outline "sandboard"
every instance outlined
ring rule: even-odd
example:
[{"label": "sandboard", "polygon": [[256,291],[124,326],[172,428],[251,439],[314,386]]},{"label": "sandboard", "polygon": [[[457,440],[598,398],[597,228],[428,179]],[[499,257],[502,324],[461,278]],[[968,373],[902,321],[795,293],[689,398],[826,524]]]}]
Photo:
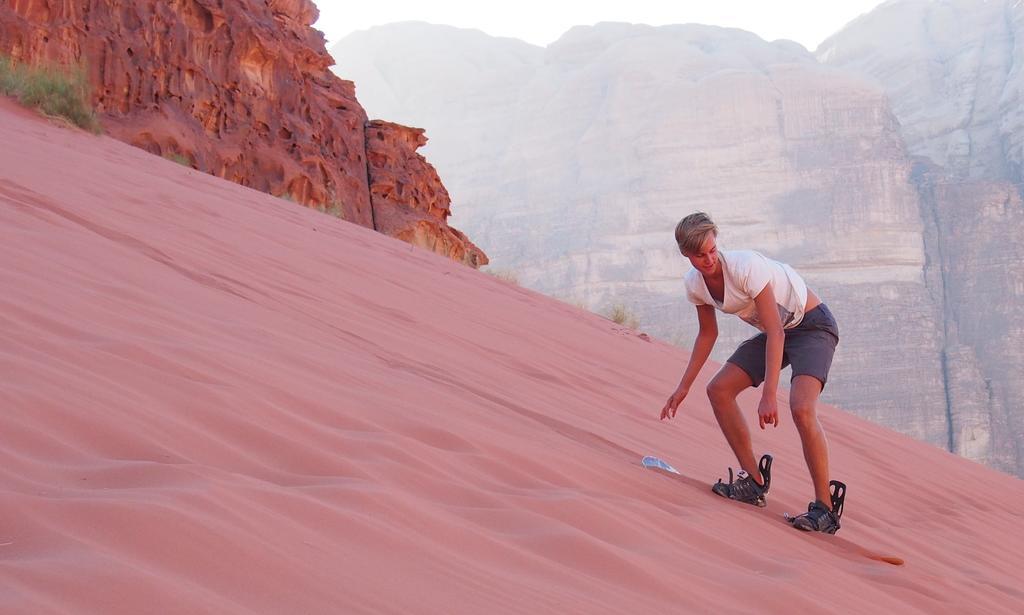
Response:
[{"label": "sandboard", "polygon": [[[904,559],[893,555],[885,555],[872,551],[842,538],[830,537],[831,542],[839,543],[849,550],[857,554],[873,560],[889,564],[895,566],[902,566],[906,563]],[[787,523],[791,524],[796,515],[785,512],[783,516]]]},{"label": "sandboard", "polygon": [[[860,546],[841,538],[830,537],[830,542],[840,544],[850,551],[873,560],[889,564],[895,566],[902,566],[906,563],[902,558],[889,555],[883,555]],[[642,465],[647,468],[659,470],[682,476],[679,471],[663,460],[655,456],[644,456],[641,461]],[[792,524],[792,519],[796,516],[784,511],[783,516],[787,523]]]}]

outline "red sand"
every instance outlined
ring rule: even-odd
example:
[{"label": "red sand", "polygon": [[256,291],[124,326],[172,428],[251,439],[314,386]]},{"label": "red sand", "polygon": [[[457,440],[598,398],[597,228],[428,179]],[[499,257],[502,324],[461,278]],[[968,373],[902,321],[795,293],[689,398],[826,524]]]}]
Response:
[{"label": "red sand", "polygon": [[[672,422],[658,422],[659,410],[685,365],[685,351],[646,341],[613,323],[343,221],[210,177],[111,140],[54,125],[4,99],[0,103],[0,613],[154,613],[594,613],[747,612],[1024,613],[1024,490],[1022,482],[826,407],[821,414],[832,445],[834,476],[850,484],[844,526],[836,537],[797,533],[782,520],[783,511],[803,511],[812,491],[789,414],[775,431],[755,432],[755,448],[776,454],[774,485],[767,510],[721,500],[708,489],[733,461],[699,387]],[[661,454],[684,473],[676,480],[638,465],[643,453]],[[903,567],[868,558],[866,552],[902,557]],[[753,418],[757,393],[743,399]]]}]

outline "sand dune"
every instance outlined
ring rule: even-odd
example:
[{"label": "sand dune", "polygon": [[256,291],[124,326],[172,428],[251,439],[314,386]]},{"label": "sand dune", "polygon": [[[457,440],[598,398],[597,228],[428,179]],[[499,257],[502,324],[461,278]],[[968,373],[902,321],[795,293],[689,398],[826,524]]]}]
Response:
[{"label": "sand dune", "polygon": [[[774,485],[767,510],[716,498],[708,488],[733,462],[702,392],[696,389],[673,422],[658,422],[658,412],[685,364],[686,353],[595,316],[340,220],[204,175],[112,140],[62,128],[0,99],[0,613],[720,613],[780,612],[1022,613],[1024,493],[1022,482],[829,408],[821,410],[832,444],[834,475],[850,485],[843,528],[836,537],[800,534],[783,522],[782,512],[804,510],[811,493],[796,434],[785,412],[779,429],[754,434],[756,449],[776,454]],[[676,478],[640,467],[642,454],[661,454],[683,472]],[[873,555],[900,557],[902,567],[872,559]],[[756,392],[743,398],[753,417]]]}]

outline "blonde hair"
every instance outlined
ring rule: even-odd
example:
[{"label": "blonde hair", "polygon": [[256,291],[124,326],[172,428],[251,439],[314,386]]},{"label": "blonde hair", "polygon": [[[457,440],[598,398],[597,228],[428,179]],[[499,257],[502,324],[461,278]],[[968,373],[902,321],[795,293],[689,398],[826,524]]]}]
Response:
[{"label": "blonde hair", "polygon": [[710,232],[717,238],[718,228],[707,213],[697,212],[684,217],[677,225],[675,231],[675,238],[682,254],[698,254]]}]

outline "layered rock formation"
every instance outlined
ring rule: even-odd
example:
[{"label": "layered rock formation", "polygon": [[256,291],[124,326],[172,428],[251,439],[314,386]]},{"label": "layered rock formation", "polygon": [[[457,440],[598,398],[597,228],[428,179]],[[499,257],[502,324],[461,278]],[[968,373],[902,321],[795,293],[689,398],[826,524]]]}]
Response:
[{"label": "layered rock formation", "polygon": [[466,236],[444,223],[450,213],[450,198],[435,170],[416,150],[427,142],[424,130],[381,121],[372,121],[367,128],[367,155],[369,167],[371,201],[375,215],[375,227],[381,232],[438,253],[447,254],[453,258],[475,268],[488,263],[487,258]]},{"label": "layered rock formation", "polygon": [[[84,63],[92,84],[95,104],[106,130],[115,137],[159,155],[182,157],[199,170],[308,205],[331,209],[349,221],[373,228],[374,219],[388,219],[400,214],[385,211],[392,201],[377,201],[384,211],[375,211],[369,184],[400,182],[426,192],[444,191],[437,174],[420,166],[421,174],[397,166],[368,167],[366,149],[366,113],[355,97],[353,82],[340,79],[328,70],[333,61],[326,51],[322,34],[311,27],[318,14],[312,0],[186,0],[160,1],[94,0],[73,3],[44,0],[19,0],[0,6],[0,51],[22,62]],[[446,226],[447,209],[422,213],[418,243],[468,263],[486,261],[481,252]],[[419,210],[405,208],[400,215],[407,217]],[[405,156],[415,161],[415,146]],[[438,233],[430,240],[422,233]]]},{"label": "layered rock formation", "polygon": [[[680,278],[688,266],[678,253],[671,232],[678,219],[691,211],[708,210],[723,229],[722,246],[754,248],[795,265],[834,309],[844,335],[825,397],[861,414],[943,447],[949,440],[942,362],[942,311],[926,282],[925,226],[909,160],[883,90],[875,83],[820,64],[803,47],[787,42],[768,43],[747,32],[700,26],[653,27],[613,24],[575,28],[546,49],[447,28],[402,24],[360,33],[333,49],[341,71],[364,85],[359,93],[371,110],[378,100],[397,118],[431,129],[430,155],[461,207],[455,219],[489,252],[497,266],[514,270],[522,284],[599,309],[621,302],[638,315],[645,330],[686,346],[692,343],[697,318],[684,299]],[[723,319],[715,358],[723,360],[752,329],[735,319]],[[428,102],[424,81],[463,85]],[[401,63],[398,58],[429,57],[432,67]],[[366,85],[387,83],[386,91],[373,91]]]},{"label": "layered rock formation", "polygon": [[1024,49],[1024,9],[1018,1],[889,1],[827,40],[817,52],[822,61],[874,78],[885,88],[901,124],[908,149],[922,157],[916,176],[922,196],[922,216],[926,222],[933,293],[944,309],[943,354],[948,400],[951,450],[1024,476],[1024,331],[1024,244],[1024,213],[1020,193],[1024,155],[1024,114],[1022,104]]}]

